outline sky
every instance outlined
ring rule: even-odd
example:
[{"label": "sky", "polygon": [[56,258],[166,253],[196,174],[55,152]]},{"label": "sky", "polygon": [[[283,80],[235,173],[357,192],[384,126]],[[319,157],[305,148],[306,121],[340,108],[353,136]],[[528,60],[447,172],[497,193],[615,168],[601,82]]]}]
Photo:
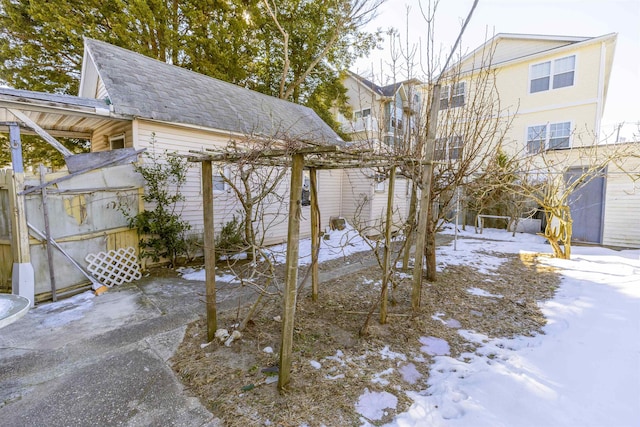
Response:
[{"label": "sky", "polygon": [[[480,0],[462,39],[461,46],[464,52],[469,52],[497,33],[511,33],[579,36],[591,37],[614,33],[618,34],[612,72],[603,119],[603,131],[621,122],[627,123],[623,129],[629,135],[634,130],[638,133],[638,127],[629,124],[640,122],[640,46],[640,0]],[[417,44],[425,25],[420,10],[418,0],[387,0],[376,19],[369,24],[368,30],[393,27],[399,29],[403,38],[408,33],[409,41]],[[440,0],[435,20],[437,45],[447,51],[453,46],[463,20],[473,4],[473,0]],[[388,50],[375,52],[368,58],[359,60],[351,70],[363,75],[372,70],[377,74],[389,57]],[[407,6],[410,11],[407,25]],[[428,0],[421,0],[424,5]]]}]

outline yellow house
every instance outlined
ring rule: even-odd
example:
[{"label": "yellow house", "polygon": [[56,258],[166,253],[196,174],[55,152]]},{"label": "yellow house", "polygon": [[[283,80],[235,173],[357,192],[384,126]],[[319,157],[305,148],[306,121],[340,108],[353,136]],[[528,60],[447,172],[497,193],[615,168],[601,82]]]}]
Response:
[{"label": "yellow house", "polygon": [[[532,160],[553,157],[559,162],[563,162],[563,172],[567,178],[576,170],[589,165],[589,159],[583,154],[593,152],[592,148],[600,143],[601,120],[606,100],[615,49],[617,34],[613,33],[595,37],[558,36],[514,34],[498,34],[467,55],[443,74],[445,82],[442,87],[440,121],[445,120],[458,108],[463,106],[481,89],[491,88],[495,93],[500,106],[499,112],[492,117],[510,123],[501,140],[502,148],[511,156]],[[640,188],[623,172],[637,170],[638,165],[628,161],[624,171],[612,165],[601,176],[576,192],[570,199],[573,219],[573,235],[575,240],[621,247],[640,247],[640,222],[632,213],[640,209]],[[623,149],[628,153],[640,154],[640,144],[629,144]],[[474,78],[485,71],[489,77],[479,86]],[[456,152],[455,141],[449,141],[448,146],[439,150]],[[456,144],[463,147],[467,143],[464,138]]]}]

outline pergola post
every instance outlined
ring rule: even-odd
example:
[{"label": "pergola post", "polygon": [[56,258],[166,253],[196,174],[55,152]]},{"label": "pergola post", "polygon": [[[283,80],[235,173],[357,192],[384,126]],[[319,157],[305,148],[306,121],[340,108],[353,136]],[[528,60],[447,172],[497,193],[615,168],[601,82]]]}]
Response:
[{"label": "pergola post", "polygon": [[311,210],[311,271],[312,293],[312,300],[317,302],[318,296],[318,286],[319,282],[318,263],[318,259],[320,242],[319,238],[320,224],[320,216],[318,200],[317,181],[317,170],[311,167],[310,172]]},{"label": "pergola post", "polygon": [[294,321],[296,305],[299,253],[299,239],[301,212],[301,199],[304,158],[303,154],[293,154],[292,157],[289,210],[286,264],[285,270],[286,274],[283,311],[278,386],[279,391],[283,391],[290,381],[291,361],[293,342]]},{"label": "pergola post", "polygon": [[12,293],[28,298],[32,307],[34,306],[35,292],[35,276],[33,266],[30,260],[30,247],[25,205],[25,196],[19,194],[24,189],[24,176],[22,150],[19,125],[13,122],[8,124],[9,128],[9,139],[13,171],[11,183],[9,187],[9,202],[10,206],[12,239],[11,243],[13,256],[12,277]]},{"label": "pergola post", "polygon": [[207,337],[209,342],[213,340],[217,327],[216,298],[215,269],[216,262],[215,255],[214,207],[212,163],[209,159],[202,162],[202,174],[204,230],[204,256],[206,287]]},{"label": "pergola post", "polygon": [[421,300],[422,280],[422,271],[427,229],[428,213],[430,201],[430,193],[433,167],[432,163],[434,155],[435,145],[435,138],[440,98],[440,84],[435,84],[432,90],[432,96],[429,113],[429,118],[424,156],[425,164],[422,171],[421,190],[421,195],[418,225],[416,237],[414,261],[414,268],[412,280],[412,310],[415,312],[419,309]]},{"label": "pergola post", "polygon": [[387,298],[390,273],[391,241],[391,231],[393,211],[393,205],[395,181],[396,169],[394,165],[390,171],[388,190],[388,196],[385,227],[385,240],[383,268],[383,275],[381,297],[380,319],[380,323],[384,325],[387,321],[387,307],[388,303]]}]

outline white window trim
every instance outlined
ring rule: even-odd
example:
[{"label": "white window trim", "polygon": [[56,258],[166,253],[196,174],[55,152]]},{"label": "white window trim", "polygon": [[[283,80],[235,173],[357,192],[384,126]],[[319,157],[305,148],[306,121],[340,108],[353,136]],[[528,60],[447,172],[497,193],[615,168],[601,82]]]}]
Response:
[{"label": "white window trim", "polygon": [[[576,84],[577,79],[578,61],[578,55],[574,53],[573,54],[557,57],[547,60],[534,63],[529,65],[529,71],[527,83],[527,88],[528,94],[535,94],[542,93],[574,87]],[[575,59],[574,60],[574,68],[573,70],[574,76],[572,85],[554,89],[553,86],[554,71],[554,67],[555,61],[566,58],[571,57],[572,55]],[[536,92],[531,92],[531,81],[532,69],[534,66],[542,64],[550,61],[549,87],[548,89]]]},{"label": "white window trim", "polygon": [[[126,146],[126,142],[125,133],[121,133],[116,135],[111,136],[108,138],[110,150],[125,148]],[[118,141],[122,139],[122,147],[114,148],[114,142]]]},{"label": "white window trim", "polygon": [[[535,155],[540,153],[534,152],[530,152],[528,149],[528,143],[529,141],[528,136],[529,128],[537,126],[545,126],[546,130],[544,145],[544,149],[541,151],[549,151],[564,150],[571,149],[573,145],[573,141],[574,125],[573,121],[569,120],[563,121],[558,121],[542,123],[527,125],[524,130],[525,134],[524,143],[524,147],[526,155]],[[550,136],[550,126],[553,124],[561,124],[563,123],[569,123],[569,145],[566,147],[555,148],[549,149]]]}]

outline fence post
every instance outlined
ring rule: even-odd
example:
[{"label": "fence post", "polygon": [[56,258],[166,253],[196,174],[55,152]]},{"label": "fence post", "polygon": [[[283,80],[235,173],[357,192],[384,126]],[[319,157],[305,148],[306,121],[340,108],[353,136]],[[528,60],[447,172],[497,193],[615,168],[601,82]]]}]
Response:
[{"label": "fence post", "polygon": [[9,123],[11,155],[13,170],[9,187],[9,195],[11,219],[13,264],[12,273],[12,293],[28,298],[33,308],[35,293],[35,279],[34,270],[30,260],[29,238],[25,206],[25,196],[17,195],[24,189],[24,175],[19,127],[17,123]]}]

